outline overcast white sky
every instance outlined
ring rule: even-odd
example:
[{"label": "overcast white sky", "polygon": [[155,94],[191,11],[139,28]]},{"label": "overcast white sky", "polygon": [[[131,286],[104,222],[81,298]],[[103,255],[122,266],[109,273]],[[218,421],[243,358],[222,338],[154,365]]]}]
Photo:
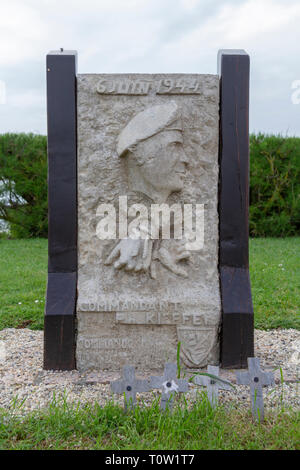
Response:
[{"label": "overcast white sky", "polygon": [[79,73],[115,73],[120,72],[161,73],[216,73],[217,50],[224,48],[244,49],[250,54],[251,66],[250,110],[250,130],[300,136],[300,104],[292,104],[292,83],[298,79],[300,102],[300,0],[59,0],[0,0],[0,96],[3,81],[6,87],[6,103],[0,105],[0,132],[31,132],[46,133],[45,57],[48,51],[61,48],[78,50],[79,56]]}]

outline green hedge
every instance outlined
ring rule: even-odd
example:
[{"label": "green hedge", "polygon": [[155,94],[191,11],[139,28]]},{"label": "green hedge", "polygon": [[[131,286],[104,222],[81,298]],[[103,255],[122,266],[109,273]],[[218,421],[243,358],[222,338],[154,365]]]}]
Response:
[{"label": "green hedge", "polygon": [[259,134],[250,136],[250,235],[254,237],[281,237],[299,234],[300,224],[300,138]]},{"label": "green hedge", "polygon": [[[250,236],[255,237],[281,237],[299,234],[300,224],[300,138],[286,138],[279,136],[258,134],[250,136]],[[5,134],[0,136],[0,219],[4,220],[9,223],[11,234],[14,238],[47,237],[47,136],[28,134]]]},{"label": "green hedge", "polygon": [[9,224],[11,236],[15,238],[47,237],[47,136],[20,133],[22,134],[6,134],[0,135],[0,218]]}]

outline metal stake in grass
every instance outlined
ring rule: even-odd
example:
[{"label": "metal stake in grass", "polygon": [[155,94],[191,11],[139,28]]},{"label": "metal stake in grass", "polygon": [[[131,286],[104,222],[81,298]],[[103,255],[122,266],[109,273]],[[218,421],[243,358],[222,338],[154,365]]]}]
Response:
[{"label": "metal stake in grass", "polygon": [[259,421],[263,421],[264,417],[263,388],[261,387],[274,384],[274,374],[271,372],[265,372],[261,370],[260,365],[260,359],[253,357],[255,358],[248,358],[248,371],[244,372],[237,372],[236,375],[237,380],[237,384],[250,386],[250,393],[252,408],[252,415]]},{"label": "metal stake in grass", "polygon": [[185,379],[181,379],[177,378],[177,365],[174,363],[166,363],[163,376],[150,376],[150,385],[151,389],[162,389],[161,402],[160,406],[164,411],[167,407],[171,409],[173,405],[174,394],[180,392],[188,392],[188,381]]},{"label": "metal stake in grass", "polygon": [[145,392],[150,391],[149,383],[147,379],[137,379],[135,376],[135,367],[130,365],[125,365],[123,368],[123,375],[120,379],[110,383],[112,392],[114,393],[121,394],[125,393],[125,410],[127,407],[134,408],[136,403],[136,393],[141,392]]},{"label": "metal stake in grass", "polygon": [[219,371],[219,366],[214,366],[208,365],[207,370],[207,375],[197,375],[193,378],[193,382],[197,385],[201,385],[207,387],[207,393],[208,399],[212,407],[215,408],[218,403],[218,395],[219,389],[227,390],[231,390],[233,386],[229,382],[224,380],[218,379]]}]

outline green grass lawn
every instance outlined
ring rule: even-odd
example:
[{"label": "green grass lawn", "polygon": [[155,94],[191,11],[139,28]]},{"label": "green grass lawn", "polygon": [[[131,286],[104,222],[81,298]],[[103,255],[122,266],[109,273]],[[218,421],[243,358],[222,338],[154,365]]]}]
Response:
[{"label": "green grass lawn", "polygon": [[299,313],[300,297],[300,237],[278,239],[254,239],[250,240],[250,271],[254,309],[255,327],[259,329],[286,328],[291,328],[300,329],[300,317]]},{"label": "green grass lawn", "polygon": [[134,410],[126,413],[121,407],[109,402],[102,408],[96,404],[81,407],[65,403],[53,403],[47,410],[31,413],[25,417],[17,417],[0,411],[0,449],[54,449],[95,449],[158,450],[162,449],[175,450],[180,449],[189,450],[220,449],[224,450],[259,449],[299,449],[300,436],[299,413],[281,410],[276,413],[266,414],[264,422],[258,424],[253,421],[250,412],[224,408],[220,405],[215,411],[211,408],[203,392],[192,409],[185,407],[175,407],[173,413],[160,413],[157,399],[151,407],[138,407]]},{"label": "green grass lawn", "polygon": [[[300,237],[280,239],[250,239],[250,270],[255,317],[255,327],[260,329],[281,328],[300,328],[299,304],[300,292]],[[0,239],[0,300],[0,329],[8,327],[22,328],[27,326],[33,329],[42,329],[47,277],[47,240],[43,239],[23,240],[10,240]]]},{"label": "green grass lawn", "polygon": [[47,277],[47,239],[7,240],[0,239],[0,257],[1,261],[0,266],[0,329],[11,327],[18,328],[29,327],[33,329],[43,329],[43,315],[45,303],[45,296]]},{"label": "green grass lawn", "polygon": [[[18,410],[0,410],[0,449],[145,449],[149,450],[172,449],[196,450],[200,449],[299,449],[299,412],[286,410],[267,412],[263,423],[257,424],[252,420],[250,410],[220,407],[215,410],[211,410],[204,393],[192,409],[176,408],[172,414],[161,414],[155,401],[152,407],[137,407],[134,412],[125,413],[121,407],[108,402],[103,409],[97,405],[84,407],[58,400],[53,402],[49,408],[22,416],[18,415]],[[250,266],[256,327],[264,329],[275,328],[300,328],[298,311],[300,278],[299,259],[300,238],[284,239],[254,239],[250,241]],[[7,327],[43,329],[44,302],[47,277],[47,240],[42,239],[24,240],[0,240],[0,330]]]}]

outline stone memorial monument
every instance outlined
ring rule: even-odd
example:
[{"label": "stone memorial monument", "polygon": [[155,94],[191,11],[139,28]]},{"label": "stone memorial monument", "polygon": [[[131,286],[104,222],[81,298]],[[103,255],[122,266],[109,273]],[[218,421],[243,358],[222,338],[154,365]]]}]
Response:
[{"label": "stone memorial monument", "polygon": [[165,362],[176,362],[177,345],[180,341],[181,362],[188,368],[197,368],[220,363],[225,367],[245,367],[249,356],[253,355],[253,315],[248,268],[248,169],[249,151],[248,120],[249,58],[245,51],[225,50],[219,52],[219,74],[77,74],[77,52],[59,50],[47,55],[47,75],[49,186],[49,268],[45,317],[45,337],[44,368],[49,369],[92,369],[121,371],[126,364],[149,370],[163,369]]}]

